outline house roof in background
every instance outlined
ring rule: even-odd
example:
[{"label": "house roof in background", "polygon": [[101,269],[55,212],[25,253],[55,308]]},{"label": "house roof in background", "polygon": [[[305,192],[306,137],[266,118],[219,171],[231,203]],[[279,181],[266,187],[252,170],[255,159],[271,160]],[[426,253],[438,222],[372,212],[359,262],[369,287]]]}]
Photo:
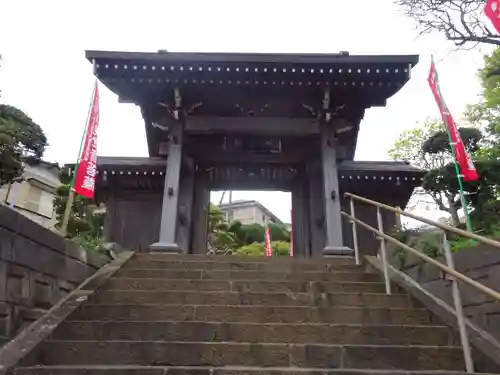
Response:
[{"label": "house roof in background", "polygon": [[278,217],[262,204],[255,200],[237,200],[230,203],[224,203],[218,206],[222,211],[226,211],[230,209],[233,209],[245,207],[250,207],[254,206],[259,208],[262,211],[274,221],[278,223],[283,223]]},{"label": "house roof in background", "polygon": [[[21,159],[25,164],[25,168],[22,177],[27,181],[36,181],[35,185],[40,185],[39,187],[43,188],[44,187],[51,191],[57,188],[61,184],[59,176],[61,169],[58,163],[49,162],[31,157],[25,157]],[[50,173],[42,173],[40,169],[48,171]]]},{"label": "house roof in background", "polygon": [[54,168],[55,169],[60,170],[60,167],[58,163],[50,162],[40,159],[37,158],[33,156],[26,156],[21,158],[22,161],[27,164],[31,166],[40,165],[50,168]]}]

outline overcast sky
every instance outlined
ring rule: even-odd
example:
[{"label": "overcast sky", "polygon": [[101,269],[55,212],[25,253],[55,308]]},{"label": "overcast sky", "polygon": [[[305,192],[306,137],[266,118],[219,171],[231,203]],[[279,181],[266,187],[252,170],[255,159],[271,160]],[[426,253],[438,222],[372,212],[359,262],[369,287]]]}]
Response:
[{"label": "overcast sky", "polygon": [[[2,101],[22,109],[41,125],[51,142],[44,159],[61,163],[72,161],[76,158],[89,104],[93,81],[90,63],[84,57],[85,49],[140,51],[156,51],[160,49],[188,52],[262,52],[333,53],[344,50],[354,54],[420,54],[420,62],[413,71],[411,81],[387,103],[387,107],[368,110],[361,124],[356,156],[356,160],[388,160],[387,153],[400,133],[428,117],[438,116],[438,110],[426,82],[430,61],[430,54],[434,54],[440,76],[442,92],[453,114],[458,120],[466,104],[475,102],[479,91],[476,71],[482,64],[482,55],[489,51],[483,47],[469,52],[451,52],[455,48],[440,35],[419,37],[412,20],[403,16],[391,0],[376,0],[240,1],[148,0],[136,1],[98,0],[73,1],[1,0],[2,18],[0,24],[0,52],[4,58],[0,86],[3,90]],[[116,96],[101,85],[101,116],[98,153],[104,156],[147,156],[144,125],[138,107],[118,103]],[[232,199],[257,199],[284,220],[289,222],[290,196],[284,193],[236,192]],[[221,195],[214,194],[212,200],[217,201]]]}]

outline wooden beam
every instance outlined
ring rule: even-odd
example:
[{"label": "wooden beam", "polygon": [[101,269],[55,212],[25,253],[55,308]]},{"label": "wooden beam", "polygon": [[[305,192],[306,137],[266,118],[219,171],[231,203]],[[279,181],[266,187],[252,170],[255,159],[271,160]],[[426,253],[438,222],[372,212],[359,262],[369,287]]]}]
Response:
[{"label": "wooden beam", "polygon": [[296,154],[292,154],[288,153],[284,154],[267,154],[235,153],[227,153],[223,151],[213,150],[205,153],[203,149],[195,153],[190,154],[198,160],[203,160],[205,163],[216,164],[228,163],[229,160],[232,163],[255,163],[260,164],[264,163],[277,164],[296,164],[304,161],[308,155],[302,150],[298,150]]},{"label": "wooden beam", "polygon": [[249,180],[241,181],[232,180],[222,181],[218,181],[213,183],[209,183],[208,186],[211,190],[226,190],[230,189],[234,191],[250,191],[254,190],[259,191],[283,191],[287,192],[291,191],[292,182],[288,181],[279,181],[271,182],[260,179],[254,181],[247,181]]},{"label": "wooden beam", "polygon": [[205,135],[191,135],[186,142],[186,152],[200,162],[213,164],[242,163],[246,164],[250,163],[293,164],[297,164],[305,161],[311,158],[318,149],[319,145],[319,138],[314,136],[304,137],[278,137],[268,136],[275,141],[279,138],[280,144],[280,152],[262,152],[246,150],[241,143],[244,139],[248,140],[252,136],[229,136],[215,135],[211,136]]},{"label": "wooden beam", "polygon": [[218,133],[241,134],[293,136],[310,135],[319,134],[319,127],[317,122],[313,119],[281,118],[257,117],[226,118],[222,117],[198,117],[192,116],[187,119],[185,130],[187,134],[211,134]]}]

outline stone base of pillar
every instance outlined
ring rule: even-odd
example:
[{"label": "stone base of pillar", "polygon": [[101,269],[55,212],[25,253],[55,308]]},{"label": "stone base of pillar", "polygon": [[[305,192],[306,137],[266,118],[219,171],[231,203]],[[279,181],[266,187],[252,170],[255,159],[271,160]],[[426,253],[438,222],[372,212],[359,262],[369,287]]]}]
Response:
[{"label": "stone base of pillar", "polygon": [[178,245],[174,243],[164,242],[158,242],[149,246],[150,252],[155,253],[176,254],[182,254],[183,252],[182,248]]},{"label": "stone base of pillar", "polygon": [[344,246],[326,246],[323,250],[323,256],[354,256],[354,250],[348,247]]}]

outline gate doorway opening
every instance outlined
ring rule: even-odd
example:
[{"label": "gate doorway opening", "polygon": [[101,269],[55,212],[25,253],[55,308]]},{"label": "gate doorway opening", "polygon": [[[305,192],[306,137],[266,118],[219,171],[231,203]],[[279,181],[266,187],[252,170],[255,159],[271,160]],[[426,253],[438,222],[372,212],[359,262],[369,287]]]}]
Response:
[{"label": "gate doorway opening", "polygon": [[[285,256],[290,257],[292,239],[291,196],[290,191],[240,191],[216,190],[211,192],[211,202],[207,222],[207,249],[209,254],[249,256]],[[266,252],[266,243],[268,239],[270,245]]]}]

